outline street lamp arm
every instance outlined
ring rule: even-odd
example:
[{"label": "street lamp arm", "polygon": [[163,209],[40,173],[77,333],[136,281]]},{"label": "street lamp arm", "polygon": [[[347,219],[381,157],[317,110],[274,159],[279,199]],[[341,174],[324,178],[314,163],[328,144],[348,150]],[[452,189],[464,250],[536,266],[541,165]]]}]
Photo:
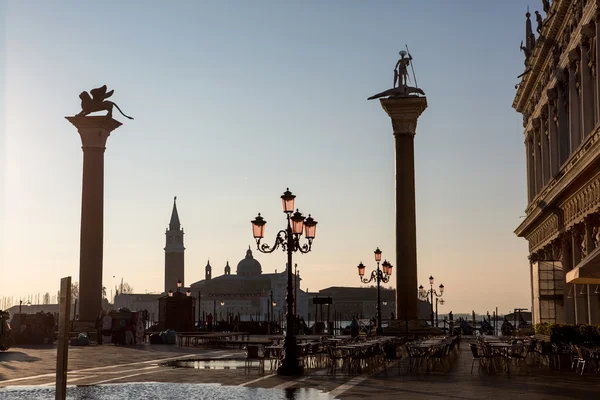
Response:
[{"label": "street lamp arm", "polygon": [[269,254],[273,252],[280,246],[282,246],[283,251],[287,251],[287,234],[285,230],[280,230],[277,234],[273,247],[266,243],[260,243],[261,239],[259,238],[256,239],[257,246],[257,250],[263,253]]},{"label": "street lamp arm", "polygon": [[369,283],[377,279],[377,270],[373,270],[369,279],[365,278],[359,277],[362,283],[368,284]]},{"label": "street lamp arm", "polygon": [[308,239],[308,243],[300,244],[299,240],[299,236],[294,239],[295,249],[293,250],[296,250],[303,254],[305,254],[311,251],[312,241],[312,239]]}]

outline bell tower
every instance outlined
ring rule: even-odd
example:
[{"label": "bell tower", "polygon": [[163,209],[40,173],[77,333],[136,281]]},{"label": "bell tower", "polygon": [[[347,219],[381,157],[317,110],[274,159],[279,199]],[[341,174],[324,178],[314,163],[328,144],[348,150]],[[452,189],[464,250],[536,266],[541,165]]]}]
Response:
[{"label": "bell tower", "polygon": [[177,281],[180,280],[184,283],[183,285],[185,288],[184,277],[184,253],[185,249],[184,244],[184,232],[180,223],[176,202],[177,197],[174,197],[173,207],[168,229],[165,232],[166,239],[165,252],[165,281],[164,292],[171,290],[175,291],[177,288]]}]

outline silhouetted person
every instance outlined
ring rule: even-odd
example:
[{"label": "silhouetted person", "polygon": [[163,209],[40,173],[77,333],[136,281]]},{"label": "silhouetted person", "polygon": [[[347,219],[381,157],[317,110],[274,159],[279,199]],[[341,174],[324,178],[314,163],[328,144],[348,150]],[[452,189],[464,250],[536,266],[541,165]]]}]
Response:
[{"label": "silhouetted person", "polygon": [[354,338],[359,336],[359,325],[357,320],[353,316],[353,318],[350,325],[351,337]]}]

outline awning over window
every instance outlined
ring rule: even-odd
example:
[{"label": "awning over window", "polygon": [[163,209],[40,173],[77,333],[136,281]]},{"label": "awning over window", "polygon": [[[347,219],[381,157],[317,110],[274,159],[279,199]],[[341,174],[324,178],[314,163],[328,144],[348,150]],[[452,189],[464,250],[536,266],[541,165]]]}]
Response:
[{"label": "awning over window", "polygon": [[585,284],[600,284],[600,247],[598,247],[579,263],[576,268],[570,271],[566,274],[566,283]]}]

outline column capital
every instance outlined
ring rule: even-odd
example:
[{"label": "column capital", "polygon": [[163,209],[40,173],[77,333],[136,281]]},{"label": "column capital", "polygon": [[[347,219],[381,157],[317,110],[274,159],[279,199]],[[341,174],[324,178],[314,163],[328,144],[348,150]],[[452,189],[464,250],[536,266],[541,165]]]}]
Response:
[{"label": "column capital", "polygon": [[106,141],[111,132],[123,124],[122,123],[110,117],[102,116],[77,116],[73,117],[64,117],[76,127],[80,135],[83,149],[90,148],[105,148]]},{"label": "column capital", "polygon": [[579,47],[576,47],[574,48],[568,52],[568,57],[570,64],[581,60],[581,56],[580,49]]},{"label": "column capital", "polygon": [[382,107],[392,120],[394,135],[408,134],[414,136],[416,133],[417,120],[422,113],[427,107],[427,102],[426,97],[422,97],[410,96],[411,97],[392,98],[380,99]]},{"label": "column capital", "polygon": [[596,24],[592,19],[590,22],[582,26],[581,33],[586,42],[590,39],[596,36]]}]

